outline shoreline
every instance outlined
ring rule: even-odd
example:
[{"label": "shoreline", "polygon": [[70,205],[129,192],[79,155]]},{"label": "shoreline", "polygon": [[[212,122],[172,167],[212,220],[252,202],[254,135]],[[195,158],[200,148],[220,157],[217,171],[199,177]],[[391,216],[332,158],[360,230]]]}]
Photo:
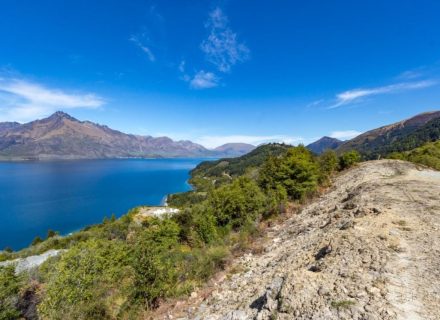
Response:
[{"label": "shoreline", "polygon": [[198,156],[190,157],[182,157],[177,157],[122,157],[100,158],[60,158],[26,159],[22,158],[12,159],[6,159],[0,158],[0,163],[40,163],[61,162],[90,161],[123,160],[181,160],[202,159],[205,161],[214,161],[220,159],[217,157],[196,157]]},{"label": "shoreline", "polygon": [[[139,207],[160,207],[169,208],[168,200],[170,195],[182,193],[194,190],[194,186],[192,186],[189,182],[191,178],[191,172],[197,165],[194,168],[188,169],[188,178],[184,182],[180,191],[176,192],[170,193],[165,194],[160,201],[161,202],[150,204],[152,203],[140,203],[136,205],[127,208],[121,213],[115,216],[119,219],[130,212],[130,211]],[[109,218],[113,215],[103,215],[100,219],[93,223],[88,223],[78,228],[78,227],[72,230],[64,231],[59,231],[59,237],[67,237],[72,236],[79,232],[81,232],[90,227],[101,224],[105,217]],[[11,245],[7,245],[4,247],[13,247],[13,254],[18,254],[24,250],[32,247],[31,242],[23,247],[15,248]],[[182,160],[201,159],[200,163],[207,160],[198,158],[181,158]],[[38,236],[46,240],[44,237],[44,232],[42,232],[43,236],[42,235],[34,234],[34,238]],[[56,227],[52,228],[48,228],[58,231]],[[176,158],[168,158],[171,160],[176,160]],[[158,159],[151,159],[154,160],[160,160]],[[4,252],[1,249],[1,248],[0,252]],[[104,159],[107,160],[112,160],[110,159]]]}]

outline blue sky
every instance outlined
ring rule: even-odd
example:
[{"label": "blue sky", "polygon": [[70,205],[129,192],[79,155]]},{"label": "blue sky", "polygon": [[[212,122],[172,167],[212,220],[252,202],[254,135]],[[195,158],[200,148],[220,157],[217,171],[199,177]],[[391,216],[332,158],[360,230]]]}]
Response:
[{"label": "blue sky", "polygon": [[399,120],[424,111],[440,109],[440,2],[395,0],[345,1],[242,0],[214,1],[199,0],[61,1],[3,0],[0,4],[0,121],[27,121],[46,116],[57,110],[63,110],[82,120],[91,120],[125,132],[147,135],[166,135],[176,139],[189,139],[212,148],[226,142],[239,141],[257,144],[266,141],[309,142],[324,135],[345,139],[364,131]]}]

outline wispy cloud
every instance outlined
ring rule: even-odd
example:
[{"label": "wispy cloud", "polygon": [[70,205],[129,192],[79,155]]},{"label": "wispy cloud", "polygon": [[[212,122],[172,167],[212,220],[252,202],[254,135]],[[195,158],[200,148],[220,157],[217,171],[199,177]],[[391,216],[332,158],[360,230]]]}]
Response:
[{"label": "wispy cloud", "polygon": [[357,102],[366,97],[407,91],[421,89],[433,86],[437,84],[437,82],[433,80],[422,80],[424,81],[408,82],[404,82],[385,86],[373,88],[367,88],[365,89],[361,88],[350,90],[340,93],[336,95],[336,102],[328,107],[328,109],[331,109]]},{"label": "wispy cloud", "polygon": [[0,117],[1,121],[26,121],[45,116],[57,110],[63,109],[86,108],[97,108],[105,104],[105,100],[96,94],[88,93],[68,93],[60,89],[50,88],[40,84],[22,79],[10,78],[0,78]]},{"label": "wispy cloud", "polygon": [[184,81],[185,79],[189,83],[191,88],[196,89],[204,89],[216,87],[219,85],[219,80],[220,80],[214,73],[210,72],[206,72],[202,70],[198,72],[192,78],[187,75],[185,76]]},{"label": "wispy cloud", "polygon": [[324,101],[324,99],[321,99],[313,101],[306,106],[308,108],[315,107],[323,103]]},{"label": "wispy cloud", "polygon": [[144,44],[140,41],[138,37],[134,36],[131,36],[129,40],[132,42],[146,54],[148,58],[151,62],[155,62],[156,61],[156,57],[155,56],[149,47]]},{"label": "wispy cloud", "polygon": [[217,147],[226,143],[231,143],[235,142],[246,143],[257,145],[264,143],[275,142],[283,142],[289,144],[298,144],[304,142],[304,139],[300,137],[295,137],[283,135],[253,136],[255,135],[229,135],[225,136],[202,136],[194,139],[194,141],[208,148],[213,148]]},{"label": "wispy cloud", "polygon": [[344,131],[335,131],[331,132],[330,137],[338,139],[343,140],[351,139],[363,133],[355,130],[346,130]]},{"label": "wispy cloud", "polygon": [[246,61],[249,57],[250,52],[247,46],[239,41],[236,33],[231,30],[227,16],[223,12],[218,6],[210,13],[208,22],[206,23],[206,27],[209,31],[209,36],[201,45],[201,49],[205,54],[207,60],[215,65],[220,72],[230,72],[232,67],[239,62]]},{"label": "wispy cloud", "polygon": [[179,65],[178,68],[178,70],[182,73],[186,72],[185,71],[186,61],[184,60],[182,60]]}]

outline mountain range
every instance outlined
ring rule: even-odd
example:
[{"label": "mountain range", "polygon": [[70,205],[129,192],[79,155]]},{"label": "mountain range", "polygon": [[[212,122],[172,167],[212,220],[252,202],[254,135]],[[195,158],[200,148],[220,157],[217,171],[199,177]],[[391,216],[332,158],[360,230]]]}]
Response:
[{"label": "mountain range", "polygon": [[[63,112],[59,111],[49,117],[23,124],[15,122],[6,122],[0,123],[0,160],[33,160],[68,159],[96,159],[142,157],[148,158],[169,157],[196,157],[229,158],[237,157],[248,153],[255,149],[253,145],[242,143],[229,143],[213,149],[208,149],[201,145],[187,140],[175,141],[167,137],[157,137],[128,134],[88,121],[80,121]],[[313,152],[319,154],[328,149],[341,153],[350,150],[356,150],[362,154],[365,159],[376,159],[391,153],[413,149],[427,142],[434,141],[440,139],[440,111],[424,112],[408,119],[368,131],[348,141],[343,141],[329,137],[324,137],[306,146]]]},{"label": "mountain range", "polygon": [[126,134],[108,127],[88,121],[79,121],[66,113],[59,111],[47,118],[23,124],[12,122],[6,122],[0,123],[0,160],[31,160],[68,159],[95,159],[141,157],[231,157],[243,155],[256,147],[251,145],[238,143],[227,144],[212,150],[187,140],[175,141],[167,137],[157,137]]},{"label": "mountain range", "polygon": [[410,150],[418,147],[427,142],[431,142],[440,139],[440,111],[432,111],[419,114],[410,118],[398,122],[365,132],[350,140],[344,141],[328,137],[324,137],[308,145],[307,148],[318,155],[327,149],[334,150],[339,154],[350,150],[357,150],[366,160],[379,158],[394,152],[400,152]]}]

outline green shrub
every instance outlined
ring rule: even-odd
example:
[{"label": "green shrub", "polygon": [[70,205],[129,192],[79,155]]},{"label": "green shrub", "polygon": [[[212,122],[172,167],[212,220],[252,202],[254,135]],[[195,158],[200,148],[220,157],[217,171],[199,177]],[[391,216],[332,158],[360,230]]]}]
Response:
[{"label": "green shrub", "polygon": [[203,202],[186,208],[173,218],[181,227],[181,231],[180,238],[192,246],[199,246],[203,244],[209,244],[213,242],[218,238],[217,229],[217,224],[216,219],[213,213],[213,209],[205,202]]},{"label": "green shrub", "polygon": [[222,186],[208,194],[208,204],[212,207],[213,213],[219,226],[231,225],[232,229],[237,229],[242,226],[253,222],[264,212],[265,196],[255,182],[245,177],[239,177],[230,184]]},{"label": "green shrub", "polygon": [[146,222],[147,229],[143,231],[139,234],[134,247],[133,266],[135,271],[134,284],[134,298],[144,303],[150,308],[157,306],[160,298],[174,295],[178,284],[178,265],[179,263],[178,244],[180,229],[177,223],[169,219],[161,220],[157,218],[152,218]]},{"label": "green shrub", "polygon": [[43,242],[43,239],[39,236],[38,236],[34,238],[31,244],[33,246],[35,246]]},{"label": "green shrub", "polygon": [[14,266],[7,266],[5,267],[0,267],[0,319],[9,320],[18,319],[20,316],[20,312],[18,309],[17,304],[18,302],[20,289],[22,285],[22,278],[16,275]]},{"label": "green shrub", "polygon": [[271,189],[266,192],[266,209],[262,217],[267,218],[274,215],[284,212],[285,208],[288,198],[286,189],[281,185],[277,185],[275,189]]},{"label": "green shrub", "polygon": [[47,233],[47,239],[57,236],[59,233],[53,230],[49,229]]},{"label": "green shrub", "polygon": [[318,157],[319,167],[320,165],[321,177],[321,181],[324,182],[335,172],[338,171],[339,167],[339,160],[335,151],[331,150],[326,150]]},{"label": "green shrub", "polygon": [[339,159],[339,163],[340,167],[342,170],[347,169],[351,167],[357,163],[361,161],[361,157],[359,153],[357,151],[353,150],[351,151],[349,151],[342,154]]},{"label": "green shrub", "polygon": [[183,208],[188,207],[192,205],[197,204],[205,200],[206,198],[206,192],[191,191],[187,191],[189,192],[186,192],[174,194],[168,196],[167,201],[168,205],[173,206],[171,207]]},{"label": "green shrub", "polygon": [[276,190],[281,186],[285,189],[289,197],[296,200],[302,200],[308,195],[316,191],[319,183],[320,172],[318,164],[312,153],[303,146],[289,148],[286,155],[278,158],[272,157],[268,159],[261,169],[260,174],[259,183],[265,191]]},{"label": "green shrub", "polygon": [[129,258],[130,248],[121,241],[109,241],[92,239],[74,246],[68,251],[62,255],[59,261],[48,276],[48,281],[43,299],[38,309],[43,318],[54,319],[108,319],[116,317],[119,311],[118,306],[121,301],[126,301],[126,294],[130,286],[131,270],[129,266]]}]

